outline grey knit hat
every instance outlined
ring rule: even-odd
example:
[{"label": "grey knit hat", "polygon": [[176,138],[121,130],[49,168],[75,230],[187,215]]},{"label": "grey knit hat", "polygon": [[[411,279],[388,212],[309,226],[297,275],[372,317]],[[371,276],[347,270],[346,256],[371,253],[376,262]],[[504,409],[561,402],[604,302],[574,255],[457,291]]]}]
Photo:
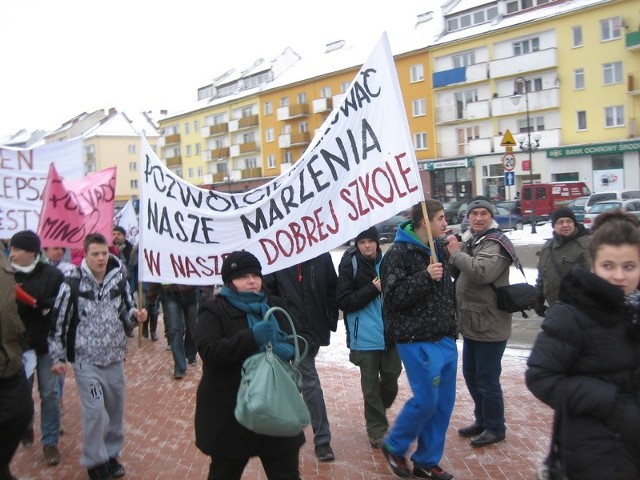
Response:
[{"label": "grey knit hat", "polygon": [[476,196],[469,201],[467,207],[467,218],[471,211],[478,208],[484,208],[488,210],[492,216],[495,216],[495,210],[493,205],[486,197],[480,196]]}]

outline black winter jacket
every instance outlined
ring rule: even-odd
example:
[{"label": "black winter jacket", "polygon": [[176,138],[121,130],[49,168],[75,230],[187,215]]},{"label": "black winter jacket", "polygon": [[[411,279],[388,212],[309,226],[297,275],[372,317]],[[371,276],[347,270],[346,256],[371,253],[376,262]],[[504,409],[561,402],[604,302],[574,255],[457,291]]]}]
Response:
[{"label": "black winter jacket", "polygon": [[54,304],[64,277],[60,270],[50,264],[39,261],[30,273],[16,271],[15,276],[16,283],[22,286],[24,290],[37,300],[36,308],[18,302],[18,311],[26,329],[25,337],[28,349],[34,349],[39,354],[48,353],[48,337],[54,325],[52,314]]},{"label": "black winter jacket", "polygon": [[330,331],[336,331],[339,313],[336,298],[336,292],[337,276],[330,252],[319,256],[307,261],[265,276],[264,283],[271,294],[281,297],[285,302],[287,311],[302,324],[306,326],[312,334],[316,347],[330,345]]},{"label": "black winter jacket", "polygon": [[422,245],[418,245],[412,237],[399,227],[395,240],[385,255],[381,270],[383,320],[390,336],[396,343],[423,342],[436,342],[446,336],[457,338],[456,306],[448,253],[439,239],[435,240],[438,260],[444,266],[444,276],[438,283],[432,279],[427,270],[430,260],[430,252]]},{"label": "black winter jacket", "polygon": [[631,308],[621,289],[615,286],[577,265],[561,282],[559,302],[550,307],[529,358],[526,379],[527,386],[536,397],[559,412],[561,416],[560,438],[561,450],[569,478],[583,480],[608,478],[638,480],[640,473],[640,334],[638,327],[640,312]]},{"label": "black winter jacket", "polygon": [[[248,324],[246,314],[233,306],[221,295],[204,300],[199,309],[194,338],[199,354],[203,361],[202,377],[197,390],[195,420],[196,446],[204,453],[214,457],[218,455],[231,458],[241,458],[260,455],[273,456],[297,450],[305,441],[304,433],[291,437],[274,437],[256,434],[238,423],[234,415],[237,394],[241,379],[241,371],[243,363],[248,357],[259,352],[259,347]],[[281,329],[287,333],[291,332],[288,321],[276,311],[276,317]],[[298,333],[310,342],[310,334],[292,317]],[[283,301],[270,295],[266,303],[270,306],[284,307]]]}]

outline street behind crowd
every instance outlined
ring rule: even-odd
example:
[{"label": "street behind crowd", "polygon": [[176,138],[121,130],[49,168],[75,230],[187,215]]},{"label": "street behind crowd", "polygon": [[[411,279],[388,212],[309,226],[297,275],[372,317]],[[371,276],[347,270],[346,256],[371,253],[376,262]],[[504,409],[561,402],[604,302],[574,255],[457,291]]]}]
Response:
[{"label": "street behind crowd", "polygon": [[[140,348],[135,338],[129,340],[127,359],[125,363],[127,384],[125,432],[125,447],[120,459],[127,469],[126,478],[138,480],[174,479],[178,480],[196,480],[207,478],[209,459],[195,448],[193,423],[196,390],[201,374],[201,364],[190,368],[183,380],[173,380],[173,360],[163,337],[157,343],[144,339]],[[457,395],[441,467],[460,480],[469,479],[503,480],[532,479],[538,466],[547,454],[553,412],[532,396],[523,382],[528,350],[538,330],[541,319],[531,312],[531,318],[524,320],[520,314],[514,315],[514,333],[503,360],[502,384],[505,398],[507,433],[506,441],[486,448],[472,449],[466,439],[458,437],[457,430],[473,421],[473,404],[462,378],[461,362],[459,358]],[[349,363],[343,323],[339,322],[338,332],[332,335],[331,345],[321,349],[316,361],[323,387],[333,436],[332,444],[337,459],[331,463],[320,463],[315,457],[310,426],[306,431],[307,443],[301,448],[301,474],[304,479],[367,480],[396,478],[389,473],[381,452],[370,447],[365,429],[358,368]],[[63,461],[57,467],[46,467],[43,460],[39,428],[39,401],[34,387],[36,443],[30,448],[19,447],[12,463],[12,472],[21,480],[83,480],[87,478],[86,470],[78,465],[82,447],[80,408],[72,370],[65,382],[62,424],[64,434],[58,442]],[[514,241],[524,262],[529,282],[534,282],[535,253],[544,236],[550,236],[549,232],[542,232],[537,242],[529,233],[528,243]],[[400,378],[400,392],[388,416],[393,419],[411,393],[404,374]],[[265,480],[259,460],[253,459],[248,465],[243,478]],[[332,254],[338,259],[342,252],[336,249]],[[512,271],[512,282],[523,281],[514,276]],[[157,332],[163,332],[162,318]],[[513,233],[526,238],[526,232]],[[461,353],[462,340],[458,340],[458,348]]]}]

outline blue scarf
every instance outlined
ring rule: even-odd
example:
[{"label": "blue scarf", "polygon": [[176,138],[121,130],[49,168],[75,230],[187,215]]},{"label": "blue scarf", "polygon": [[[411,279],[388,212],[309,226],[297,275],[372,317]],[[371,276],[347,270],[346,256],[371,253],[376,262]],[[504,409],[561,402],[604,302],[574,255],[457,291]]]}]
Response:
[{"label": "blue scarf", "polygon": [[[251,328],[258,322],[262,321],[266,312],[271,308],[267,303],[267,295],[263,292],[238,292],[233,290],[226,286],[222,286],[218,294],[224,297],[236,308],[246,314],[249,328]],[[269,321],[273,321],[278,328],[275,334],[275,339],[282,339],[287,336],[279,327],[278,323],[272,315]]]}]

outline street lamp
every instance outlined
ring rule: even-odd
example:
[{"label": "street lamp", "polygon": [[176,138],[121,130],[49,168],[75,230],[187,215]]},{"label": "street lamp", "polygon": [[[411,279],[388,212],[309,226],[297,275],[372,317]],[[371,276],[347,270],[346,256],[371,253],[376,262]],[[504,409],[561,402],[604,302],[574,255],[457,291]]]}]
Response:
[{"label": "street lamp", "polygon": [[[529,91],[528,85],[526,79],[519,75],[514,81],[514,93],[511,99],[514,105],[518,105],[522,95],[522,90],[524,90],[526,112],[527,130],[526,139],[524,135],[518,138],[519,145],[522,151],[528,151],[529,165],[529,174],[531,189],[531,233],[537,233],[536,226],[535,197],[533,186],[533,173],[532,152],[539,148],[540,140],[540,134],[534,135],[533,141],[531,135],[531,130],[528,95]],[[523,85],[523,88],[518,88],[519,83]]]}]

